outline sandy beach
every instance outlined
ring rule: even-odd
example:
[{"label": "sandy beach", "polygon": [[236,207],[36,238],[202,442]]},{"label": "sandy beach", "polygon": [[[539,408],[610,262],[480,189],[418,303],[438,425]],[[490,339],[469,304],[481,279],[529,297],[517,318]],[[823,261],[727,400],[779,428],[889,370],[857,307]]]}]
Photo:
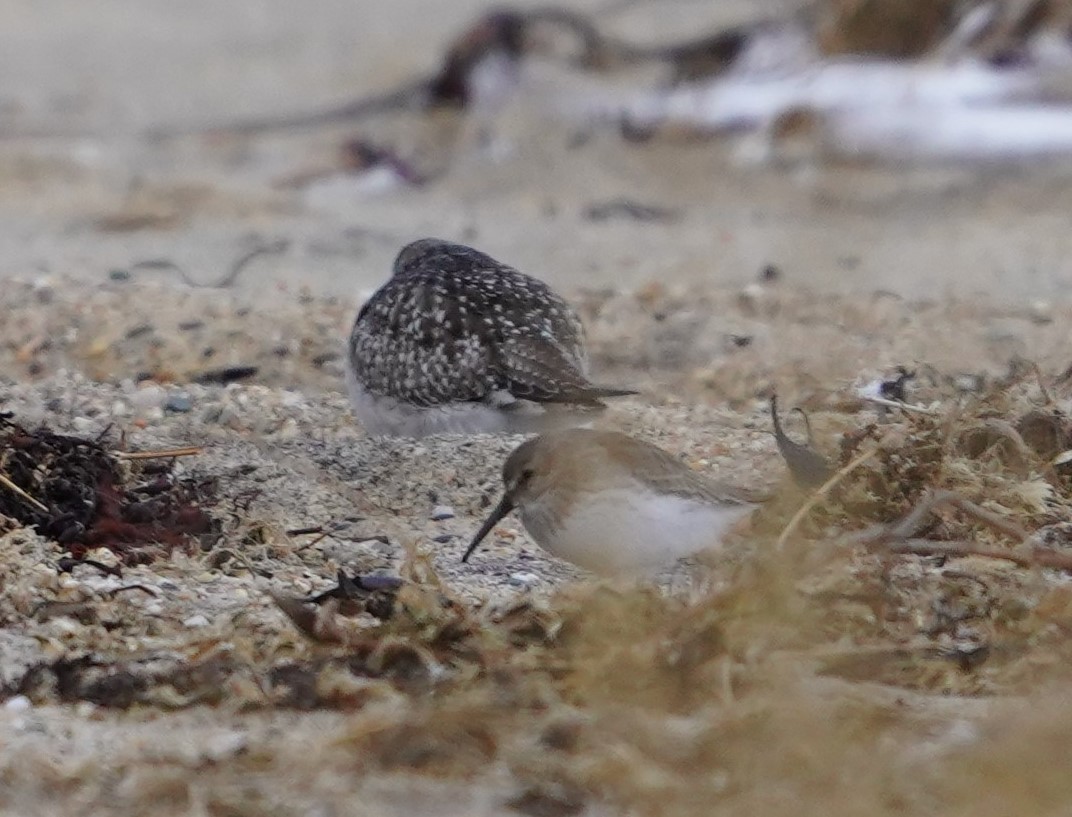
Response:
[{"label": "sandy beach", "polygon": [[[1070,789],[1059,759],[1072,729],[1067,711],[1067,515],[1072,496],[1064,451],[1072,448],[1071,161],[1057,158],[999,164],[832,161],[813,151],[760,163],[749,140],[670,132],[637,141],[604,124],[558,115],[560,95],[626,82],[533,59],[511,100],[495,111],[443,117],[406,111],[324,126],[243,134],[206,130],[256,118],[317,111],[398,87],[435,70],[447,46],[484,10],[483,2],[317,2],[301,11],[275,0],[182,3],[12,3],[0,63],[0,398],[5,475],[33,429],[45,427],[113,460],[124,491],[148,498],[157,483],[207,511],[212,526],[161,551],[91,547],[63,570],[72,548],[0,513],[0,814],[173,815],[1061,814]],[[386,278],[399,247],[426,234],[466,242],[555,286],[582,314],[598,379],[637,387],[598,421],[664,447],[696,469],[776,497],[724,551],[651,587],[607,586],[540,551],[511,516],[468,565],[459,558],[500,491],[500,464],[521,438],[489,436],[391,440],[369,438],[351,416],[343,384],[343,343],[359,304]],[[644,44],[675,42],[695,31],[790,15],[799,3],[584,2],[569,3],[615,36]],[[839,487],[794,521],[807,496],[792,484],[771,432],[768,397],[807,412],[814,446],[844,473]],[[942,509],[900,552],[842,538],[909,513],[931,488],[951,490],[1009,523]],[[389,613],[296,602],[336,586],[340,575],[406,577]],[[390,147],[431,179],[420,186],[340,168],[340,146],[352,138]],[[901,367],[914,372],[903,409],[886,410],[866,398]],[[1002,552],[924,555],[918,538]],[[181,456],[139,460],[131,453],[192,449]],[[795,412],[785,419],[796,440],[809,433]]]}]

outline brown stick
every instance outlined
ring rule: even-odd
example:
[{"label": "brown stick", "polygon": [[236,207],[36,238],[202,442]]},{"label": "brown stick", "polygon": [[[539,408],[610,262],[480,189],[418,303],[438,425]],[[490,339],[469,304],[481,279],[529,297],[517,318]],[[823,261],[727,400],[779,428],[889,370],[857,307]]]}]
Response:
[{"label": "brown stick", "polygon": [[323,530],[321,530],[314,538],[302,545],[294,549],[293,553],[300,553],[315,546],[330,536],[330,532]]},{"label": "brown stick", "polygon": [[50,512],[49,508],[29,494],[13,482],[4,474],[0,472],[0,484],[6,487],[34,506],[36,508],[46,514]]},{"label": "brown stick", "polygon": [[[854,546],[862,546],[873,550],[883,546],[890,553],[929,556],[939,555],[957,558],[972,556],[1004,560],[1026,568],[1044,567],[1072,571],[1072,555],[1036,546],[1026,547],[1031,534],[1021,527],[951,491],[936,491],[923,498],[916,507],[899,521],[889,525],[877,525],[843,539],[842,543]],[[945,506],[952,506],[998,533],[1016,541],[1020,547],[1007,549],[985,546],[967,541],[945,542],[912,538],[929,514]]]},{"label": "brown stick", "polygon": [[1035,548],[1028,552],[1018,549],[1007,549],[987,547],[964,541],[942,542],[919,539],[911,539],[900,542],[887,543],[892,553],[924,556],[947,556],[957,558],[975,556],[1008,561],[1025,568],[1044,567],[1072,571],[1072,555],[1040,548]]},{"label": "brown stick", "polygon": [[994,531],[1020,543],[1030,536],[1029,532],[1017,525],[951,491],[936,491],[929,494],[918,503],[915,508],[899,521],[890,525],[873,526],[851,537],[851,543],[866,546],[906,540],[912,536],[921,526],[928,515],[944,506],[953,506],[982,523]]},{"label": "brown stick", "polygon": [[159,459],[200,455],[203,451],[203,447],[193,446],[188,447],[155,451],[133,452],[113,452],[117,458],[127,460],[142,460]]},{"label": "brown stick", "polygon": [[1020,543],[1029,538],[1031,534],[1019,525],[960,496],[953,494],[949,501],[952,505],[985,525],[994,531],[1012,539]]},{"label": "brown stick", "polygon": [[105,591],[105,595],[109,596],[113,598],[120,593],[138,590],[156,598],[159,594],[157,590],[149,586],[142,584],[131,584],[115,588]]}]

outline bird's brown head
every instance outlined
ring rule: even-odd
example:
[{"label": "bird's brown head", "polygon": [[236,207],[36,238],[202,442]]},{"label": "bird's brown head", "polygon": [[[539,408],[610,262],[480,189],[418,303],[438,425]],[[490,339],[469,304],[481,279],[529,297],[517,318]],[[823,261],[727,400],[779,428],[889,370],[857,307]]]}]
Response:
[{"label": "bird's brown head", "polygon": [[516,508],[523,508],[530,502],[537,501],[551,489],[550,460],[555,453],[546,436],[531,439],[523,443],[511,453],[504,464],[502,472],[504,491],[501,499],[474,537],[461,561],[466,562],[488,533],[506,516]]}]

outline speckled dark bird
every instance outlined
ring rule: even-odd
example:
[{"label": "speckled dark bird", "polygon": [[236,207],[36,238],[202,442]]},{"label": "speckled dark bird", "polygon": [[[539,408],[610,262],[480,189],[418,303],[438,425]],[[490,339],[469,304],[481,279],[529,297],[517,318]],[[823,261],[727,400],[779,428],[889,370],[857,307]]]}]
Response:
[{"label": "speckled dark bird", "polygon": [[547,285],[470,247],[428,237],[405,246],[394,261],[392,277],[361,307],[349,338],[347,376],[354,411],[364,428],[372,435],[418,437],[439,433],[518,433],[584,423],[605,406],[601,399],[636,393],[628,389],[595,385],[589,381],[583,327],[575,311]]}]

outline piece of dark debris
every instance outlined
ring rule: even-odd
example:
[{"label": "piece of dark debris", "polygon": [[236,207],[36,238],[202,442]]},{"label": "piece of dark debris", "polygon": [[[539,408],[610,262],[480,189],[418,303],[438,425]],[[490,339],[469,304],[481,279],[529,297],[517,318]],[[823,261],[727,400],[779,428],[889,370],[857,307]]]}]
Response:
[{"label": "piece of dark debris", "polygon": [[427,178],[416,169],[413,165],[397,155],[391,148],[378,145],[363,138],[354,138],[344,143],[340,150],[343,166],[350,171],[357,172],[365,171],[380,166],[386,166],[392,169],[401,181],[411,185],[418,186],[426,182]]},{"label": "piece of dark debris", "polygon": [[80,656],[65,656],[54,661],[40,663],[28,669],[22,677],[1,691],[6,695],[23,694],[38,702],[69,702],[88,701],[104,708],[125,709],[137,704],[144,704],[177,708],[199,704],[219,704],[227,693],[226,679],[240,669],[234,656],[215,654],[200,662],[192,664],[169,657],[153,656],[147,659],[113,662],[88,654]]},{"label": "piece of dark debris", "polygon": [[59,573],[71,573],[76,567],[81,566],[91,567],[99,571],[103,575],[114,576],[118,578],[122,578],[122,571],[120,566],[111,566],[92,559],[79,559],[68,557],[63,557],[57,561],[56,567]]},{"label": "piece of dark debris", "polygon": [[314,367],[321,368],[328,363],[338,360],[340,356],[337,351],[331,350],[333,351],[326,351],[316,355],[311,360],[311,362]]},{"label": "piece of dark debris", "polygon": [[340,612],[350,615],[365,612],[381,620],[390,618],[393,612],[394,603],[398,590],[405,584],[401,578],[388,576],[355,574],[351,577],[346,575],[345,571],[338,571],[336,587],[301,600],[305,603],[320,605],[332,599],[340,601]]},{"label": "piece of dark debris", "polygon": [[312,526],[286,530],[284,534],[291,537],[295,536],[321,534],[325,532],[323,526]]},{"label": "piece of dark debris", "polygon": [[585,808],[585,793],[576,783],[564,780],[541,781],[527,787],[505,804],[512,810],[530,817],[567,817],[581,813]]},{"label": "piece of dark debris", "polygon": [[781,268],[772,263],[764,266],[760,273],[759,280],[764,283],[774,283],[780,281],[783,276]]},{"label": "piece of dark debris", "polygon": [[214,542],[219,534],[219,524],[201,505],[213,496],[214,485],[190,478],[178,479],[169,472],[160,473],[158,463],[150,476],[140,459],[122,461],[98,440],[58,434],[44,427],[29,431],[7,418],[0,419],[0,474],[5,479],[0,488],[0,513],[52,540],[69,552],[72,561],[61,561],[60,570],[82,563],[104,570],[106,566],[82,560],[91,549],[103,547],[115,553],[123,565],[147,563],[176,549],[189,549],[206,541]]},{"label": "piece of dark debris", "polygon": [[87,602],[59,601],[45,601],[35,606],[31,612],[31,618],[38,622],[45,622],[58,618],[69,618],[85,625],[95,624],[100,621],[96,607],[92,604]]},{"label": "piece of dark debris", "polygon": [[880,396],[886,399],[902,402],[907,402],[905,390],[907,382],[916,377],[916,371],[908,371],[906,367],[902,366],[898,366],[896,376],[890,379],[884,380],[879,384],[879,392]]},{"label": "piece of dark debris", "polygon": [[681,210],[655,205],[642,203],[626,198],[618,198],[607,201],[589,205],[584,211],[584,215],[587,220],[595,222],[603,222],[618,219],[627,219],[644,222],[671,222],[679,220],[681,216]]},{"label": "piece of dark debris", "polygon": [[258,373],[259,367],[251,365],[232,366],[204,371],[194,377],[193,382],[204,385],[217,384],[221,385],[250,379]]},{"label": "piece of dark debris", "polygon": [[752,345],[754,338],[752,335],[731,334],[727,336],[728,343],[734,348],[746,348]]}]

